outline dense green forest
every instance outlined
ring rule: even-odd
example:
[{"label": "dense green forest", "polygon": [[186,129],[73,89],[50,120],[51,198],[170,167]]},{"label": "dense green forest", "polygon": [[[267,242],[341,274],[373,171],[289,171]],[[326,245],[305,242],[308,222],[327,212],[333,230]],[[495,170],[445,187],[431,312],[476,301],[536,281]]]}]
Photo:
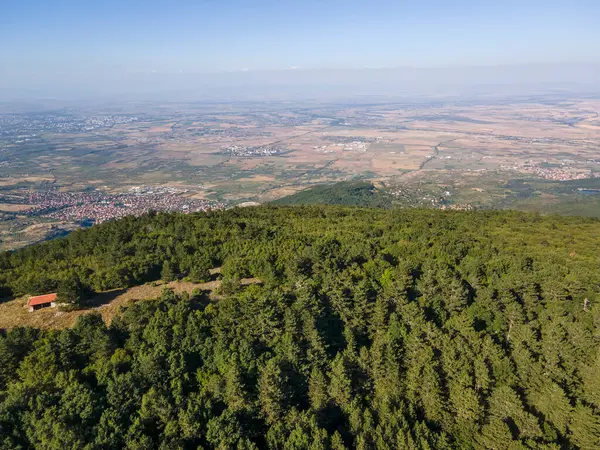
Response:
[{"label": "dense green forest", "polygon": [[[73,328],[56,331],[14,328],[0,334],[0,446],[4,449],[210,449],[592,449],[600,448],[600,270],[600,220],[543,216],[511,212],[445,212],[429,210],[392,210],[321,206],[290,207],[263,206],[203,214],[155,214],[109,222],[60,239],[0,255],[0,283],[6,295],[59,290],[76,303],[87,293],[162,279],[206,280],[209,268],[222,266],[222,299],[214,304],[202,291],[191,297],[166,290],[160,299],[133,303],[107,327],[97,314],[84,315]],[[241,277],[260,277],[262,285],[240,286]]]},{"label": "dense green forest", "polygon": [[370,207],[388,208],[392,207],[392,197],[386,192],[378,188],[370,182],[358,181],[348,181],[344,182],[340,182],[330,185],[318,185],[288,196],[276,200],[271,203],[278,205],[313,205],[317,204]]}]

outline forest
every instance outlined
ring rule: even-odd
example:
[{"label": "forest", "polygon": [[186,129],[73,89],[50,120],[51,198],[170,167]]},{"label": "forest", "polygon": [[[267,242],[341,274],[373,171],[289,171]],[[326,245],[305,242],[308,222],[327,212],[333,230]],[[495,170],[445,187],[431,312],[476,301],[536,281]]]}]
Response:
[{"label": "forest", "polygon": [[[268,205],[189,215],[154,213],[112,221],[48,242],[0,255],[0,286],[5,297],[58,291],[62,301],[78,308],[91,293],[161,280],[207,280],[210,268],[221,267],[221,300],[213,301],[202,290],[188,296],[165,289],[159,299],[134,302],[107,326],[98,314],[83,315],[72,329],[46,330],[18,327],[0,331],[0,448],[5,449],[437,449],[600,449],[600,220],[577,217],[546,216],[508,211],[459,212],[407,209]],[[243,277],[258,277],[262,283],[242,287]]]},{"label": "forest", "polygon": [[277,205],[337,205],[350,206],[369,207],[390,208],[393,204],[391,195],[383,190],[377,187],[372,183],[365,181],[345,181],[327,185],[318,185],[288,196],[283,197],[272,202]]}]

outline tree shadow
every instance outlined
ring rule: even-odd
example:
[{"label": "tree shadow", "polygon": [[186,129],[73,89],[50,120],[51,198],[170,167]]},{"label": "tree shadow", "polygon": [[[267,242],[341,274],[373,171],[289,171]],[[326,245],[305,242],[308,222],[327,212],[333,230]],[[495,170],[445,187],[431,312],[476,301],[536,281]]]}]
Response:
[{"label": "tree shadow", "polygon": [[4,296],[0,296],[0,304],[15,300],[17,297],[13,295],[8,295]]},{"label": "tree shadow", "polygon": [[190,297],[192,308],[193,309],[199,310],[203,311],[210,303],[212,303],[211,299],[209,295],[211,291],[205,290],[199,290],[197,291],[193,291]]},{"label": "tree shadow", "polygon": [[123,288],[97,294],[91,298],[87,299],[83,302],[82,306],[91,308],[95,307],[99,307],[110,303],[117,297],[127,292],[127,289]]}]

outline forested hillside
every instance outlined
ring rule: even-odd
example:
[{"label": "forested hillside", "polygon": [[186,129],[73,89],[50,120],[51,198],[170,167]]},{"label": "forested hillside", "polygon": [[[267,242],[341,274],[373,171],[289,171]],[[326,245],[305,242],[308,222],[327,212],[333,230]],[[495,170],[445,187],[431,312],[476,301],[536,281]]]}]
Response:
[{"label": "forested hillside", "polygon": [[370,182],[354,181],[340,182],[330,185],[318,185],[288,196],[276,200],[271,203],[278,205],[313,205],[317,204],[351,206],[388,208],[392,206],[392,198],[389,193],[379,189]]},{"label": "forested hillside", "polygon": [[[194,215],[154,214],[111,222],[0,257],[0,282],[6,295],[58,291],[67,301],[85,301],[85,293],[164,279],[205,280],[209,268],[221,266],[223,300],[212,304],[201,292],[191,298],[167,291],[156,301],[134,303],[107,327],[97,314],[82,317],[74,328],[54,332],[16,327],[0,335],[0,448],[89,449],[259,449],[597,449],[600,445],[600,264],[600,220],[542,216],[508,212],[444,212],[428,210],[391,210],[317,206],[307,207],[265,206]],[[262,285],[240,286],[241,277],[260,277]]]}]

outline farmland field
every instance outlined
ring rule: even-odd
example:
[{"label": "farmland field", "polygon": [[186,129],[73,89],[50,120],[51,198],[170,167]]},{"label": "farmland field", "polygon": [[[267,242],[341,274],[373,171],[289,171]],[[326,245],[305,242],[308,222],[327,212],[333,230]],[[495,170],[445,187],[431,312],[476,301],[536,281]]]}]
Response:
[{"label": "farmland field", "polygon": [[0,248],[13,248],[66,231],[89,221],[95,222],[123,215],[129,207],[134,214],[146,211],[154,205],[174,205],[172,210],[204,210],[227,207],[242,203],[270,201],[315,185],[362,179],[378,183],[395,198],[394,205],[460,209],[481,208],[506,208],[595,216],[600,215],[600,196],[585,193],[600,188],[600,98],[567,98],[557,95],[500,101],[422,102],[317,103],[296,105],[282,102],[142,104],[112,105],[91,109],[71,109],[0,115]]}]

